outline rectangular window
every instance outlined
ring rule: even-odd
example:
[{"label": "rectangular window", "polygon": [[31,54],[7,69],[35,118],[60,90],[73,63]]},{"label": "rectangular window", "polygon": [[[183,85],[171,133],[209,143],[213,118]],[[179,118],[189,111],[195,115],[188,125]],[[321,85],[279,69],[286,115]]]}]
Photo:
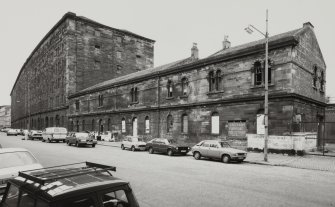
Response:
[{"label": "rectangular window", "polygon": [[125,133],[126,131],[126,124],[124,119],[123,118],[122,123],[121,129],[122,133]]},{"label": "rectangular window", "polygon": [[103,106],[103,102],[104,98],[103,95],[99,95],[98,98],[98,104],[99,108],[101,106]]},{"label": "rectangular window", "polygon": [[76,111],[79,111],[79,101],[78,99],[75,103],[75,107]]},{"label": "rectangular window", "polygon": [[145,133],[150,133],[150,122],[149,118],[146,118],[145,123]]},{"label": "rectangular window", "polygon": [[184,115],[182,119],[183,129],[182,128],[183,132],[182,130],[183,133],[188,133],[188,116],[186,115]]}]

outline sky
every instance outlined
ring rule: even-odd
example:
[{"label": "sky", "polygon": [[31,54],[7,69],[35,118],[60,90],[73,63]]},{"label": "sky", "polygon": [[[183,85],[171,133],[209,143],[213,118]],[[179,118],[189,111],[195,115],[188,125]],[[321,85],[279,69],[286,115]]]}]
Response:
[{"label": "sky", "polygon": [[265,32],[265,20],[266,8],[269,12],[269,32],[270,36],[302,27],[304,22],[312,22],[327,67],[326,78],[326,96],[332,97],[335,103],[335,83],[332,79],[335,75],[335,11],[335,0],[324,0],[320,1],[314,0],[243,0],[142,0],[59,0],[55,1],[45,0],[0,0],[0,105],[10,105],[10,93],[20,69],[30,54],[39,42],[66,12],[70,11],[114,28],[125,29],[145,37],[156,40],[154,51],[154,65],[157,66],[185,58],[190,56],[193,42],[198,44],[200,58],[206,57],[221,49],[224,36],[228,35],[231,46],[235,46],[263,38],[260,34],[254,33],[250,35],[243,30],[250,23]]}]

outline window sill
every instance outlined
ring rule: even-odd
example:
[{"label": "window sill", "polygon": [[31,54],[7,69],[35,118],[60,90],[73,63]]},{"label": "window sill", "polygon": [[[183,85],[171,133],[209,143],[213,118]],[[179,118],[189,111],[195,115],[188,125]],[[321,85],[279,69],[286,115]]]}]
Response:
[{"label": "window sill", "polygon": [[[265,88],[265,85],[263,84],[261,85],[254,85],[250,88],[252,89]],[[276,84],[271,83],[270,84],[269,82],[268,87],[272,87]]]},{"label": "window sill", "polygon": [[130,105],[135,105],[139,103],[139,101],[135,102],[131,102]]},{"label": "window sill", "polygon": [[166,100],[170,100],[174,99],[174,97],[166,97]]},{"label": "window sill", "polygon": [[219,90],[221,91],[213,91],[207,92],[207,95],[210,95],[223,93],[226,91],[223,90]]},{"label": "window sill", "polygon": [[181,95],[183,96],[179,96],[179,98],[188,98],[188,95]]}]

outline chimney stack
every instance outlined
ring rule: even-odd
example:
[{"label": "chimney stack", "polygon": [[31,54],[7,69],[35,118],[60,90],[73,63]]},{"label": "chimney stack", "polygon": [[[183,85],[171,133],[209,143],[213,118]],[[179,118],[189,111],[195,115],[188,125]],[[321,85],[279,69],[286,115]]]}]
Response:
[{"label": "chimney stack", "polygon": [[223,50],[230,48],[231,44],[229,40],[228,42],[228,37],[226,34],[224,37],[223,46]]},{"label": "chimney stack", "polygon": [[191,56],[192,58],[197,59],[199,58],[199,52],[197,47],[197,43],[193,43],[193,47],[191,49]]},{"label": "chimney stack", "polygon": [[309,28],[314,29],[314,27],[311,22],[305,22],[304,24],[303,22],[303,27],[311,27]]}]

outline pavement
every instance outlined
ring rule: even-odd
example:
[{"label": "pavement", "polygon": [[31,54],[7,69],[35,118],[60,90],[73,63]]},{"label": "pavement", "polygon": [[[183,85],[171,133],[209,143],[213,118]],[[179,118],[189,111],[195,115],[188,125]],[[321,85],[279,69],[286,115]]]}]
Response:
[{"label": "pavement", "polygon": [[[280,166],[296,168],[303,169],[315,170],[333,172],[335,173],[335,157],[324,156],[316,155],[293,156],[285,154],[279,154],[269,153],[267,162],[264,161],[264,154],[256,152],[248,152],[248,156],[245,160],[245,162],[252,164],[266,165],[271,166]],[[98,141],[98,144],[101,145],[121,148],[121,142],[116,142]]]}]

